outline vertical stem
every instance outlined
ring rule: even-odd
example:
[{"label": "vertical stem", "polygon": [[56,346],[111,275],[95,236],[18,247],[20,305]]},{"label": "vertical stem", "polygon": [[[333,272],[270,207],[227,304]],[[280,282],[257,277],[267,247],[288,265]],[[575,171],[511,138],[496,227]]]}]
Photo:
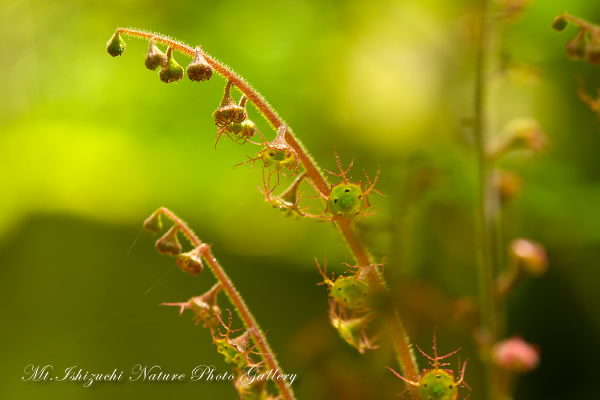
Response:
[{"label": "vertical stem", "polygon": [[[486,128],[485,103],[487,78],[486,73],[489,26],[490,22],[487,17],[489,0],[481,0],[480,9],[479,31],[477,38],[476,50],[474,108],[474,132],[477,157],[478,189],[476,224],[478,263],[478,276],[479,296],[482,330],[487,341],[484,346],[486,354],[489,348],[496,340],[497,331],[496,320],[496,308],[494,296],[494,278],[495,272],[493,256],[493,241],[487,216],[489,167],[486,156]],[[489,355],[485,354],[484,359],[487,394],[487,400],[494,400],[496,392],[496,374],[494,366],[490,360]]]}]

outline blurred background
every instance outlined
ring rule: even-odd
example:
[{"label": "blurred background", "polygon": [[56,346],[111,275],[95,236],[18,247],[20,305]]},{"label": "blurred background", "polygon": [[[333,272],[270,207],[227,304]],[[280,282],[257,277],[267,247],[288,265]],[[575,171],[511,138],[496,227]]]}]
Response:
[{"label": "blurred background", "polygon": [[[263,200],[256,187],[261,184],[260,165],[231,168],[258,150],[252,145],[239,146],[224,138],[214,150],[215,129],[211,114],[219,104],[225,80],[215,75],[208,83],[182,82],[166,85],[143,65],[148,42],[129,38],[123,57],[111,58],[104,45],[118,25],[156,31],[203,48],[209,54],[230,65],[265,96],[325,168],[335,169],[334,145],[345,164],[355,157],[354,177],[360,179],[362,168],[372,176],[381,165],[380,190],[387,195],[373,197],[377,214],[358,223],[360,232],[377,258],[386,257],[385,273],[401,307],[409,334],[423,349],[430,349],[433,330],[437,326],[441,354],[462,346],[461,359],[471,359],[466,375],[474,400],[484,397],[481,368],[469,328],[454,307],[477,297],[474,220],[476,176],[471,129],[474,72],[473,25],[475,1],[245,1],[183,2],[145,1],[2,1],[0,4],[1,87],[0,108],[0,269],[2,326],[1,398],[112,399],[139,398],[237,398],[229,383],[101,383],[85,389],[80,383],[22,383],[24,366],[53,364],[56,372],[75,365],[91,372],[129,371],[134,364],[161,365],[164,371],[188,373],[197,364],[212,364],[224,372],[228,367],[214,349],[208,331],[193,325],[190,314],[158,305],[164,301],[184,301],[207,290],[215,279],[206,271],[194,278],[180,272],[172,259],[156,254],[152,237],[141,230],[142,221],[161,205],[181,216],[212,247],[261,324],[285,371],[299,374],[295,387],[299,399],[394,399],[404,385],[383,366],[394,365],[393,352],[386,346],[362,356],[343,342],[328,322],[326,292],[312,258],[327,259],[330,271],[343,272],[352,259],[332,225],[283,217]],[[521,235],[544,244],[551,262],[547,275],[520,283],[508,298],[505,336],[518,335],[541,348],[541,365],[517,381],[514,399],[593,399],[593,375],[600,352],[600,299],[598,295],[600,243],[600,129],[597,116],[577,97],[576,76],[580,75],[592,95],[600,85],[598,67],[567,59],[563,47],[577,32],[573,25],[560,34],[549,28],[553,17],[564,10],[600,23],[600,3],[583,0],[535,1],[498,26],[490,49],[488,129],[492,137],[512,118],[537,118],[550,143],[539,155],[517,154],[502,162],[523,184],[503,211],[502,243]],[[252,108],[250,114],[268,139],[275,134]],[[175,58],[184,66],[189,62],[181,54]],[[510,1],[516,10],[522,1]]]}]

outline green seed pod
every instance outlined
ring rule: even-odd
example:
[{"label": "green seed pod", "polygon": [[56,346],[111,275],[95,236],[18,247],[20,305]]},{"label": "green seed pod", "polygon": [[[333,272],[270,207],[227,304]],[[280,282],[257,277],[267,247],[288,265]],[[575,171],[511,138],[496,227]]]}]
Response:
[{"label": "green seed pod", "polygon": [[568,56],[574,59],[584,59],[586,52],[586,30],[583,28],[581,28],[576,36],[572,40],[567,43],[566,48],[566,52]]},{"label": "green seed pod", "polygon": [[126,45],[120,34],[116,31],[115,33],[107,43],[107,50],[109,54],[113,57],[119,56],[123,53],[126,46]]},{"label": "green seed pod", "polygon": [[161,219],[160,214],[159,212],[155,212],[149,217],[145,220],[143,226],[146,231],[150,233],[156,234],[160,232],[162,229],[162,223]]},{"label": "green seed pod", "polygon": [[148,52],[145,61],[145,65],[148,69],[152,70],[156,70],[156,68],[165,64],[167,59],[165,54],[158,48],[154,41],[150,39]]},{"label": "green seed pod", "polygon": [[360,214],[361,211],[368,207],[368,201],[360,185],[355,183],[340,183],[334,186],[333,186],[328,198],[326,212],[339,216],[351,219]]},{"label": "green seed pod", "polygon": [[206,81],[210,79],[213,73],[213,68],[207,62],[204,56],[200,47],[197,47],[195,53],[193,61],[188,65],[187,70],[187,74],[190,80],[195,81]]},{"label": "green seed pod", "polygon": [[184,75],[184,71],[183,67],[176,62],[172,55],[173,47],[169,47],[167,51],[167,61],[163,65],[159,75],[162,82],[167,83],[175,82],[181,79]]},{"label": "green seed pod", "polygon": [[335,302],[331,301],[329,316],[331,324],[336,328],[341,338],[350,345],[358,350],[362,355],[367,350],[376,348],[367,336],[366,331],[369,323],[372,318],[371,314],[355,318],[342,318],[335,310]]},{"label": "green seed pod", "polygon": [[561,15],[559,15],[553,20],[552,27],[555,30],[560,32],[560,31],[564,30],[568,23],[568,21]]},{"label": "green seed pod", "polygon": [[227,131],[232,133],[238,140],[246,140],[250,138],[255,135],[257,129],[255,124],[252,120],[246,119],[244,121],[237,123],[233,122],[228,125]]},{"label": "green seed pod", "polygon": [[179,241],[177,236],[179,228],[176,226],[172,226],[161,238],[156,241],[155,245],[159,253],[167,255],[176,256],[182,251],[182,247]]},{"label": "green seed pod", "polygon": [[433,370],[425,370],[419,382],[418,390],[419,398],[424,399],[447,400],[456,400],[458,397],[458,386],[455,381],[452,373],[442,369],[435,369]]},{"label": "green seed pod", "polygon": [[291,169],[295,166],[296,162],[296,156],[294,152],[289,148],[279,148],[267,147],[260,153],[260,157],[263,162],[265,167],[269,167],[274,166],[278,169],[282,167],[287,169]]},{"label": "green seed pod", "polygon": [[339,304],[351,310],[357,310],[366,308],[369,290],[369,286],[367,282],[354,277],[339,276],[331,287],[330,290],[330,296]]},{"label": "green seed pod", "polygon": [[203,267],[202,256],[198,247],[188,252],[179,254],[177,256],[176,262],[179,267],[185,272],[193,276],[197,274],[202,271]]},{"label": "green seed pod", "polygon": [[243,368],[252,361],[248,358],[248,353],[250,350],[250,338],[249,329],[246,332],[234,339],[229,339],[228,337],[218,338],[214,338],[214,342],[217,347],[217,351],[225,357],[225,362],[232,364],[239,368]]}]

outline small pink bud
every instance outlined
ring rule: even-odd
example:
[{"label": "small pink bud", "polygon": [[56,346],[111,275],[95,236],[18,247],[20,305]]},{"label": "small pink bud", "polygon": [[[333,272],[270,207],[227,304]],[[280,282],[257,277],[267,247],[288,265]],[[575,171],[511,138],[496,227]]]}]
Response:
[{"label": "small pink bud", "polygon": [[540,357],[538,349],[534,346],[529,344],[519,337],[513,337],[497,343],[493,346],[492,352],[493,354],[493,359],[496,364],[508,370],[519,372],[527,372],[534,369],[538,366]]},{"label": "small pink bud", "polygon": [[546,252],[543,246],[535,242],[525,239],[516,239],[511,242],[510,249],[510,254],[517,262],[521,268],[531,275],[536,276],[540,276],[544,274],[548,267],[548,261]]}]

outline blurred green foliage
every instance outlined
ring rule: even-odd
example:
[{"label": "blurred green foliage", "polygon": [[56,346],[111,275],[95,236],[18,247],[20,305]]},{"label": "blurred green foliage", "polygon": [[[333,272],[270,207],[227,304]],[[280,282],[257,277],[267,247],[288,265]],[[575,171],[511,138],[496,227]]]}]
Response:
[{"label": "blurred green foliage", "polygon": [[[206,272],[193,279],[179,272],[172,261],[153,252],[152,238],[139,231],[143,219],[160,206],[170,207],[210,244],[256,315],[286,371],[300,374],[296,392],[301,399],[391,399],[403,385],[382,367],[394,363],[389,347],[361,357],[344,344],[328,325],[326,296],[311,258],[327,256],[332,270],[341,271],[351,259],[338,234],[327,224],[285,219],[262,200],[255,187],[261,182],[259,166],[231,169],[256,149],[222,140],[214,152],[215,128],[210,114],[218,105],[224,84],[219,76],[200,84],[187,81],[166,85],[142,65],[148,43],[128,38],[124,56],[112,59],[103,48],[117,26],[130,26],[162,33],[203,48],[232,67],[256,87],[281,114],[325,168],[334,169],[333,145],[346,163],[356,156],[355,178],[364,167],[371,175],[381,165],[380,189],[388,196],[375,198],[379,213],[360,222],[361,233],[378,257],[387,257],[386,273],[405,310],[408,329],[415,342],[428,349],[434,325],[438,327],[441,352],[463,345],[461,356],[473,359],[466,374],[476,400],[482,394],[480,366],[468,332],[447,315],[452,300],[476,294],[473,214],[475,163],[467,120],[472,116],[473,64],[469,17],[475,1],[254,1],[170,2],[148,1],[21,1],[0,4],[2,95],[0,99],[0,165],[3,193],[0,197],[0,308],[3,318],[0,398],[183,398],[200,394],[205,398],[235,398],[230,384],[100,384],[88,390],[79,384],[23,383],[20,377],[26,364],[53,364],[58,371],[73,365],[92,371],[127,369],[138,363],[161,364],[165,370],[188,371],[197,364],[213,364],[225,370],[205,331],[194,327],[187,314],[178,319],[175,310],[156,307],[162,301],[183,301],[208,289],[213,280]],[[516,155],[502,165],[520,175],[524,183],[521,195],[504,211],[504,241],[523,235],[544,243],[550,255],[550,272],[542,278],[519,285],[508,303],[507,334],[519,334],[542,348],[542,366],[519,380],[515,399],[591,398],[590,383],[599,351],[600,319],[598,294],[600,243],[600,130],[597,117],[577,98],[575,76],[580,74],[591,92],[600,85],[597,67],[567,60],[563,48],[576,31],[571,25],[559,35],[550,28],[553,17],[568,7],[570,13],[600,23],[600,4],[584,0],[547,2],[534,0],[520,18],[499,28],[491,53],[505,65],[490,71],[489,115],[491,135],[512,118],[536,117],[552,143],[546,153],[534,158]],[[275,134],[252,108],[250,114],[268,138]]]}]

